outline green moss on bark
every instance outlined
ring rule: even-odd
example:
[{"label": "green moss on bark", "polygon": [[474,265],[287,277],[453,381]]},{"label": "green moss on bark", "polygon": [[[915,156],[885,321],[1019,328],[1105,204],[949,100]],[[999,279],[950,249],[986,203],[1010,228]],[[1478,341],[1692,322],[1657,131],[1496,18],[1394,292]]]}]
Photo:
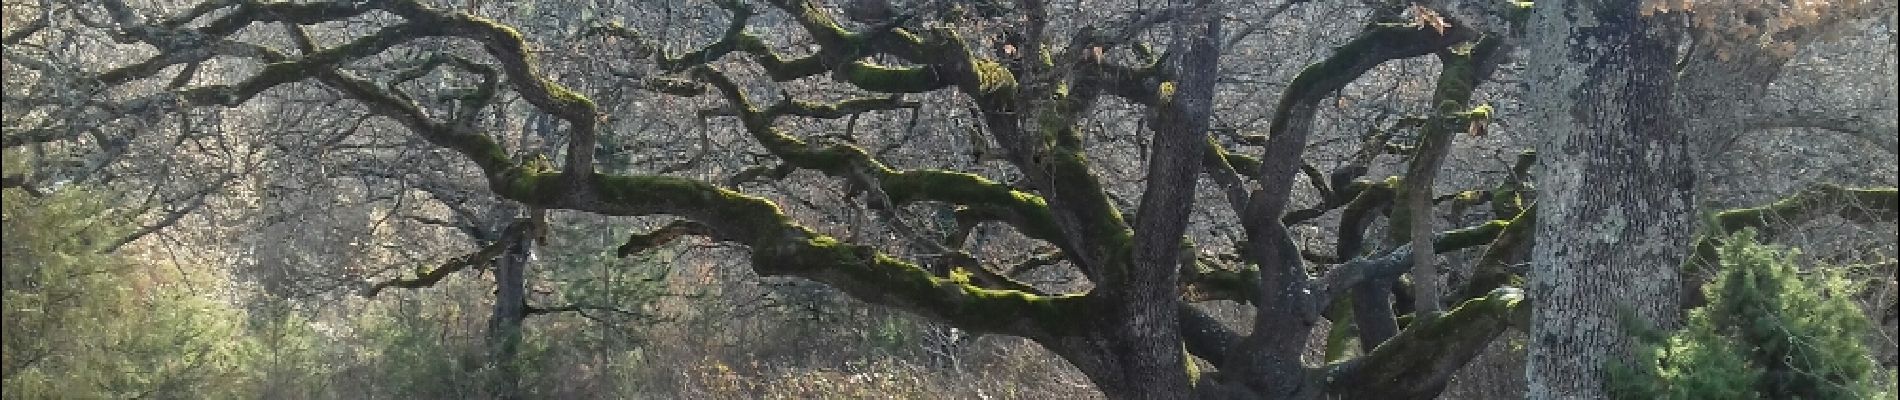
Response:
[{"label": "green moss on bark", "polygon": [[850,63],[840,67],[838,73],[841,80],[865,90],[886,93],[920,93],[936,90],[945,86],[936,78],[938,74],[928,67],[891,67],[860,61]]},{"label": "green moss on bark", "polygon": [[1396,398],[1429,398],[1437,395],[1453,373],[1506,328],[1527,321],[1529,308],[1520,291],[1508,288],[1494,291],[1488,296],[1467,301],[1441,316],[1407,328],[1363,357],[1330,365],[1324,384],[1329,395],[1351,398],[1379,399]]},{"label": "green moss on bark", "polygon": [[889,173],[881,178],[882,187],[895,203],[901,204],[923,200],[940,201],[966,206],[988,215],[999,215],[1007,219],[1027,236],[1038,239],[1054,241],[1061,237],[1061,233],[1045,200],[1033,194],[1015,190],[1007,186],[973,174],[936,170],[913,170]]}]

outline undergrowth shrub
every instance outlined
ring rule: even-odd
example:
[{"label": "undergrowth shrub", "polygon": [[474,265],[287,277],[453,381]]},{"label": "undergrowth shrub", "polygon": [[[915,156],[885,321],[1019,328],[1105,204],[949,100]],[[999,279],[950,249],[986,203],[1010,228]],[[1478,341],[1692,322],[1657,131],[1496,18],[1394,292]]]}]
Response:
[{"label": "undergrowth shrub", "polygon": [[1892,398],[1892,382],[1877,382],[1875,366],[1859,337],[1871,324],[1852,302],[1853,285],[1829,268],[1817,268],[1805,278],[1797,268],[1798,251],[1757,243],[1752,229],[1731,236],[1720,251],[1721,268],[1715,281],[1704,289],[1710,304],[1691,312],[1684,328],[1673,332],[1638,332],[1643,342],[1637,352],[1643,361],[1632,367],[1619,365],[1611,367],[1611,393],[1621,399],[1849,399]]}]

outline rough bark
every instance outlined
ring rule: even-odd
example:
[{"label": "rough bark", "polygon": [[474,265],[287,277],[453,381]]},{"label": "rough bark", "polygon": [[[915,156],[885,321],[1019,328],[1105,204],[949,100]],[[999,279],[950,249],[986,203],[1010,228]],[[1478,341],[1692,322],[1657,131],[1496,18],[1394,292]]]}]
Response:
[{"label": "rough bark", "polygon": [[1678,268],[1692,233],[1694,176],[1683,127],[1672,110],[1674,43],[1655,21],[1640,15],[1637,2],[1568,2],[1537,6],[1530,23],[1528,98],[1533,110],[1528,119],[1540,125],[1538,179],[1540,191],[1529,297],[1536,303],[1531,324],[1528,367],[1529,393],[1533,399],[1604,398],[1605,366],[1624,361],[1631,342],[1630,322],[1668,329],[1677,325]]},{"label": "rough bark", "polygon": [[1251,194],[1242,214],[1247,253],[1259,264],[1261,301],[1252,333],[1239,344],[1243,352],[1230,355],[1241,359],[1228,362],[1251,389],[1269,397],[1311,396],[1323,391],[1309,382],[1300,359],[1303,343],[1285,338],[1304,337],[1319,319],[1307,287],[1309,279],[1290,232],[1280,219],[1287,210],[1292,190],[1320,97],[1342,87],[1370,69],[1391,60],[1430,54],[1474,33],[1455,29],[1444,35],[1422,26],[1373,24],[1353,40],[1335,49],[1334,55],[1303,70],[1283,94],[1269,129],[1267,148],[1257,175],[1262,187]]},{"label": "rough bark", "polygon": [[1461,366],[1474,357],[1508,326],[1523,326],[1529,306],[1516,289],[1500,289],[1484,297],[1467,300],[1441,317],[1416,323],[1364,357],[1337,364],[1330,372],[1331,379],[1327,382],[1327,398],[1362,399],[1430,399],[1438,396]]},{"label": "rough bark", "polygon": [[490,363],[493,371],[491,395],[499,399],[515,399],[521,397],[519,385],[520,369],[517,358],[522,337],[523,322],[526,317],[525,271],[534,249],[534,240],[531,235],[518,235],[508,238],[507,248],[494,269],[496,289],[493,310],[489,322]]},{"label": "rough bark", "polygon": [[1112,397],[1139,398],[1184,398],[1189,393],[1190,373],[1176,318],[1181,300],[1178,287],[1183,234],[1189,220],[1212,111],[1220,54],[1218,47],[1221,26],[1220,9],[1209,4],[1174,26],[1174,48],[1177,52],[1165,69],[1175,80],[1169,84],[1174,92],[1158,105],[1152,129],[1156,133],[1148,170],[1149,181],[1136,214],[1133,262],[1127,283],[1120,288],[1108,288],[1121,294],[1113,297],[1128,316],[1115,338],[1127,349],[1115,352],[1125,372],[1118,385],[1102,387]]},{"label": "rough bark", "polygon": [[[1435,231],[1432,226],[1432,192],[1435,180],[1458,132],[1467,125],[1485,123],[1482,119],[1469,116],[1470,99],[1476,85],[1482,78],[1491,54],[1497,43],[1496,39],[1483,38],[1440,51],[1441,71],[1433,97],[1434,113],[1424,125],[1402,184],[1399,188],[1402,206],[1394,211],[1392,218],[1395,236],[1409,239],[1410,244],[1422,254],[1431,254],[1431,240]],[[1441,309],[1442,278],[1436,273],[1436,257],[1417,257],[1411,271],[1415,302],[1414,316],[1423,316]]]}]

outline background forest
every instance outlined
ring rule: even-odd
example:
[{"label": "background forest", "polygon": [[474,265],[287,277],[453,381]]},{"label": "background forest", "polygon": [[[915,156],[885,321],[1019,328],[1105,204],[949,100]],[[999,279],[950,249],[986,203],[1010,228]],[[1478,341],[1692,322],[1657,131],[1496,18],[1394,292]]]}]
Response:
[{"label": "background forest", "polygon": [[6,398],[1857,398],[1893,396],[1900,359],[1895,186],[1900,183],[1900,25],[1894,2],[1777,0],[1580,2],[1317,0],[542,0],[4,0],[3,322],[0,380]]}]

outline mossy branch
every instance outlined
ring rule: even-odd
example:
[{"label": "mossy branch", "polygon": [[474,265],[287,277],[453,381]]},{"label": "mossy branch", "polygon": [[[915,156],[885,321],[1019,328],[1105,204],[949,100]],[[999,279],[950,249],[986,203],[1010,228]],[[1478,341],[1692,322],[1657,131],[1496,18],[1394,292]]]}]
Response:
[{"label": "mossy branch", "polygon": [[1851,188],[1828,184],[1819,184],[1805,189],[1793,196],[1759,207],[1736,209],[1720,212],[1716,217],[1724,231],[1732,233],[1751,227],[1766,230],[1780,226],[1788,226],[1811,220],[1823,215],[1834,214],[1859,223],[1894,222],[1900,211],[1900,197],[1896,196],[1896,188]]},{"label": "mossy branch", "polygon": [[[1257,160],[1229,152],[1210,134],[1207,139],[1206,150],[1207,154],[1202,157],[1203,168],[1228,200],[1230,207],[1235,210],[1241,210],[1245,209],[1249,196],[1246,185],[1242,178],[1240,171],[1258,171]],[[1245,165],[1246,161],[1253,161],[1254,165]]]},{"label": "mossy branch", "polygon": [[525,39],[515,29],[497,22],[463,13],[453,13],[428,7],[415,0],[398,0],[385,4],[384,9],[407,20],[413,25],[423,28],[421,34],[459,37],[477,42],[499,63],[516,93],[542,111],[555,115],[568,123],[569,142],[563,167],[570,177],[577,178],[592,173],[597,139],[598,111],[592,100],[577,92],[552,80],[540,71],[540,66]]},{"label": "mossy branch", "polygon": [[437,53],[424,60],[420,65],[400,71],[385,85],[388,91],[401,99],[414,101],[411,97],[400,90],[398,85],[417,79],[445,65],[452,66],[465,72],[480,76],[481,82],[472,90],[464,90],[457,93],[445,93],[446,98],[457,100],[452,114],[458,124],[473,124],[478,111],[491,103],[498,91],[500,72],[488,65],[475,62],[466,58],[449,54]]},{"label": "mossy branch", "polygon": [[1181,276],[1181,291],[1183,300],[1190,303],[1223,300],[1235,301],[1244,304],[1255,304],[1261,300],[1258,284],[1260,279],[1258,268],[1218,268],[1209,260],[1197,260]]},{"label": "mossy branch", "polygon": [[[244,3],[231,12],[196,30],[180,29],[170,23],[160,26],[148,25],[129,15],[119,19],[129,37],[161,49],[161,53],[138,63],[110,70],[80,81],[82,85],[109,87],[151,77],[171,65],[194,64],[219,56],[257,59],[265,63],[263,69],[232,84],[208,85],[175,90],[120,107],[102,107],[111,112],[135,112],[176,105],[209,105],[236,106],[271,88],[316,77],[321,70],[333,65],[379,53],[398,44],[429,36],[430,30],[413,23],[396,24],[323,51],[309,51],[302,58],[292,59],[278,51],[262,46],[225,39],[239,29],[259,23],[311,24],[345,19],[391,4],[383,3],[366,3],[345,5],[329,4]],[[4,142],[6,147],[61,139],[62,135],[42,135],[29,133],[20,135],[9,135]],[[122,2],[110,2],[107,7],[123,7]]]},{"label": "mossy branch", "polygon": [[1303,292],[1312,278],[1300,266],[1300,258],[1291,234],[1280,220],[1292,198],[1291,194],[1320,100],[1377,66],[1392,60],[1428,54],[1476,33],[1453,28],[1448,35],[1420,25],[1371,24],[1345,45],[1335,48],[1332,55],[1303,69],[1282,93],[1268,130],[1268,143],[1257,178],[1262,186],[1250,197],[1248,206],[1241,212],[1247,235],[1246,249],[1263,267],[1262,293],[1282,293],[1256,316],[1254,335],[1298,335],[1294,326],[1312,322],[1323,308],[1313,309],[1314,295]]},{"label": "mossy branch", "polygon": [[[517,165],[495,139],[481,133],[468,130],[470,126],[460,126],[432,119],[413,103],[388,91],[386,87],[338,70],[327,69],[314,69],[318,80],[365,104],[372,113],[392,119],[408,128],[431,143],[453,150],[467,157],[483,170],[492,186],[512,183],[511,176],[529,172],[527,166]],[[547,187],[552,191],[559,187]]]},{"label": "mossy branch", "polygon": [[1861,223],[1894,222],[1900,211],[1900,197],[1896,197],[1896,188],[1850,188],[1829,184],[1822,184],[1809,187],[1794,195],[1762,206],[1729,210],[1716,213],[1715,218],[1721,232],[1704,233],[1696,242],[1694,255],[1688,262],[1690,270],[1699,270],[1714,261],[1721,236],[1747,228],[1755,228],[1770,236],[1779,231],[1831,214]]},{"label": "mossy branch", "polygon": [[512,244],[523,235],[528,234],[534,223],[528,219],[523,218],[516,221],[504,230],[498,239],[476,251],[465,255],[456,257],[432,269],[419,269],[415,277],[391,279],[371,284],[360,294],[365,297],[374,297],[384,290],[390,288],[415,289],[431,287],[453,273],[472,267],[485,268],[489,266]]},{"label": "mossy branch", "polygon": [[[832,66],[833,78],[873,92],[900,93],[931,91],[953,86],[975,100],[986,124],[1009,153],[1009,159],[1049,196],[1064,198],[1053,219],[1074,230],[1049,229],[1061,235],[1044,235],[1070,255],[1088,276],[1097,277],[1102,266],[1126,256],[1129,233],[1079,153],[1080,140],[1071,126],[1079,116],[1070,100],[1058,98],[1051,104],[1018,104],[1019,85],[1016,74],[996,60],[979,57],[956,31],[938,27],[919,34],[884,24],[857,33],[844,28],[825,9],[810,1],[774,0],[768,2],[788,13],[819,46],[820,62]],[[864,55],[888,54],[918,67],[891,67],[863,61]],[[1065,147],[1056,152],[1043,146],[1057,143]],[[1096,243],[1100,237],[1112,243]],[[1038,112],[1038,108],[1056,112]]]},{"label": "mossy branch", "polygon": [[1412,24],[1370,24],[1349,42],[1334,49],[1332,55],[1303,69],[1283,92],[1269,127],[1267,152],[1261,159],[1265,161],[1257,175],[1261,178],[1269,201],[1262,210],[1275,217],[1285,210],[1286,194],[1290,192],[1319,102],[1325,95],[1341,88],[1373,68],[1388,61],[1428,54],[1476,36],[1476,32],[1455,28],[1442,35],[1429,27]]},{"label": "mossy branch", "polygon": [[1522,210],[1519,215],[1508,222],[1504,229],[1479,257],[1466,284],[1454,293],[1451,298],[1455,301],[1475,298],[1510,283],[1520,274],[1512,268],[1518,263],[1528,258],[1528,252],[1533,245],[1535,236],[1536,212],[1534,204],[1532,207]]},{"label": "mossy branch", "polygon": [[624,258],[654,248],[666,245],[686,236],[709,236],[714,235],[710,228],[703,224],[689,220],[675,220],[651,232],[632,234],[616,251],[616,256]]},{"label": "mossy branch", "polygon": [[[1827,215],[1837,215],[1850,221],[1865,224],[1884,222],[1893,223],[1900,214],[1900,198],[1893,187],[1881,188],[1851,188],[1830,184],[1818,184],[1807,188],[1794,195],[1758,207],[1734,209],[1716,213],[1713,220],[1720,232],[1701,232],[1695,241],[1692,254],[1684,262],[1683,268],[1688,274],[1703,275],[1714,270],[1723,236],[1749,228],[1757,229],[1767,238],[1785,230]],[[1683,279],[1684,285],[1682,306],[1686,308],[1700,307],[1705,301],[1700,288],[1702,281],[1695,279]]]},{"label": "mossy branch", "polygon": [[1498,335],[1511,326],[1523,327],[1530,308],[1520,292],[1512,287],[1494,291],[1485,297],[1466,301],[1442,316],[1415,324],[1379,346],[1365,356],[1325,366],[1323,384],[1330,395],[1348,399],[1381,399],[1434,398],[1443,390],[1453,374],[1479,353]]},{"label": "mossy branch", "polygon": [[[1360,282],[1397,276],[1411,266],[1416,253],[1409,243],[1382,255],[1357,257],[1346,263],[1327,270],[1320,278],[1313,281],[1313,286],[1310,290],[1315,297],[1316,308],[1323,310],[1335,299]],[[1435,235],[1431,249],[1436,253],[1444,253],[1484,245],[1492,242],[1510,226],[1509,221],[1493,220],[1483,224],[1441,232]]]},{"label": "mossy branch", "polygon": [[[1047,204],[1039,197],[972,174],[937,170],[894,170],[872,157],[862,149],[850,144],[838,143],[816,147],[773,126],[773,121],[782,115],[804,115],[822,117],[839,117],[848,112],[909,107],[915,104],[892,99],[862,99],[827,105],[793,101],[784,102],[762,109],[752,103],[732,80],[717,70],[703,67],[695,70],[695,75],[715,88],[730,101],[748,132],[768,151],[793,166],[817,171],[861,185],[877,185],[898,205],[919,201],[940,201],[985,211],[1012,225],[1029,237],[1060,243],[1061,232],[1056,226]],[[868,181],[852,172],[859,167],[869,170]]]},{"label": "mossy branch", "polygon": [[[1383,190],[1387,192],[1367,200],[1377,200],[1376,204],[1362,203],[1361,208],[1372,205],[1380,207],[1386,206],[1396,194],[1390,192],[1393,188],[1389,181],[1376,183],[1358,179],[1367,172],[1370,164],[1378,154],[1383,154],[1380,150],[1391,136],[1387,133],[1376,131],[1363,140],[1360,148],[1348,162],[1334,169],[1323,177],[1319,176],[1317,169],[1302,163],[1302,174],[1306,175],[1316,189],[1323,188],[1320,192],[1322,199],[1320,203],[1308,208],[1288,212],[1282,216],[1281,223],[1290,226],[1306,222],[1318,218],[1335,209],[1352,204],[1369,188],[1384,185],[1375,190]],[[1256,161],[1254,165],[1256,172],[1259,165]],[[1360,215],[1353,218],[1358,219],[1364,216]]]},{"label": "mossy branch", "polygon": [[[1245,248],[1262,269],[1261,292],[1269,294],[1256,316],[1252,335],[1258,337],[1294,337],[1307,334],[1302,327],[1315,323],[1324,307],[1316,307],[1315,303],[1330,301],[1331,294],[1312,293],[1308,289],[1316,284],[1301,264],[1300,252],[1291,233],[1281,221],[1292,199],[1292,192],[1317,111],[1319,101],[1329,93],[1340,89],[1373,68],[1392,60],[1428,54],[1476,34],[1467,30],[1453,29],[1447,34],[1419,25],[1371,24],[1325,59],[1309,65],[1299,73],[1282,93],[1271,120],[1261,168],[1255,175],[1260,185],[1240,214],[1247,234]],[[1270,368],[1274,371],[1238,371],[1249,386],[1268,387],[1286,384],[1262,381],[1264,375],[1292,373],[1287,366],[1271,367],[1265,365],[1241,364],[1250,368]],[[1281,354],[1296,350],[1268,348],[1269,341],[1249,341],[1259,347],[1245,349],[1263,354]]]},{"label": "mossy branch", "polygon": [[391,47],[427,35],[427,29],[414,24],[402,24],[384,28],[374,33],[331,48],[324,49],[296,59],[290,59],[280,53],[260,48],[260,58],[268,63],[259,72],[232,85],[214,85],[189,88],[178,92],[178,97],[192,104],[219,105],[230,107],[244,103],[264,91],[284,84],[310,79],[320,72],[343,62],[379,53]]},{"label": "mossy branch", "polygon": [[[1490,62],[1491,54],[1498,46],[1498,40],[1487,36],[1469,42],[1459,43],[1438,52],[1442,67],[1433,96],[1435,118],[1426,123],[1406,170],[1404,184],[1398,187],[1398,197],[1404,201],[1397,202],[1390,219],[1394,239],[1409,239],[1413,247],[1422,248],[1431,245],[1429,236],[1432,232],[1432,191],[1444,159],[1449,155],[1458,128],[1468,124],[1458,124],[1463,120],[1475,120],[1481,117],[1459,116],[1467,107],[1476,85],[1485,78],[1481,71],[1489,69],[1482,64]],[[1411,272],[1418,312],[1440,310],[1443,281],[1436,271],[1434,258],[1429,257],[1416,258]]]},{"label": "mossy branch", "polygon": [[[1079,311],[1073,297],[1039,296],[1023,292],[983,289],[972,284],[934,276],[922,268],[876,252],[869,247],[844,244],[794,224],[773,209],[771,214],[760,212],[766,221],[708,221],[709,225],[727,224],[736,227],[772,228],[783,236],[756,236],[752,243],[754,268],[763,275],[794,275],[825,282],[864,301],[895,306],[923,315],[949,321],[963,328],[985,332],[1002,332],[1031,337],[1047,336],[1042,328],[1062,326],[1061,321]],[[762,200],[743,198],[728,192],[710,204],[699,207],[718,208],[764,209],[771,206]],[[711,189],[702,185],[698,191]],[[717,203],[751,203],[746,205]]]},{"label": "mossy branch", "polygon": [[1491,191],[1491,202],[1493,215],[1500,218],[1521,213],[1535,203],[1535,189],[1530,180],[1530,170],[1536,163],[1536,151],[1524,151],[1517,155],[1510,173],[1504,182]]},{"label": "mossy branch", "polygon": [[1367,181],[1352,200],[1345,205],[1336,229],[1335,257],[1339,259],[1351,259],[1359,256],[1363,249],[1365,241],[1365,231],[1379,214],[1377,213],[1379,209],[1390,206],[1396,196],[1397,177],[1375,183]]},{"label": "mossy branch", "polygon": [[[261,3],[246,2],[238,3],[207,2],[177,18],[150,25],[137,18],[122,1],[103,2],[122,26],[118,29],[130,38],[156,47],[161,53],[144,61],[99,74],[91,83],[103,86],[113,86],[148,77],[171,65],[200,62],[218,55],[266,59],[267,48],[228,39],[242,28],[261,23],[313,24],[348,19],[376,9],[373,5],[366,3],[342,4],[294,4],[281,2]],[[180,29],[181,26],[210,12],[226,8],[233,10],[197,29]]]},{"label": "mossy branch", "polygon": [[[951,248],[937,238],[925,234],[904,221],[896,212],[899,207],[883,189],[880,185],[871,184],[866,186],[866,194],[871,203],[870,208],[887,222],[892,231],[908,238],[912,243],[932,252],[926,256],[937,258],[943,267],[935,272],[941,276],[950,278],[954,281],[976,282],[987,288],[1011,290],[1040,295],[1045,294],[1032,286],[1015,280],[1008,276],[992,271],[963,251]],[[851,171],[859,182],[876,182],[862,169]]]},{"label": "mossy branch", "polygon": [[691,179],[666,176],[591,175],[565,195],[549,196],[543,187],[572,180],[555,172],[502,173],[495,173],[510,180],[493,185],[498,195],[538,207],[577,210],[607,215],[632,216],[667,214],[689,219],[705,226],[697,232],[719,240],[751,246],[753,269],[762,276],[796,276],[823,282],[863,301],[896,307],[922,316],[939,319],[973,331],[1004,333],[1033,338],[1061,334],[1072,318],[1084,314],[1079,296],[1044,296],[1018,291],[986,289],[973,284],[936,276],[918,266],[862,246],[843,243],[794,222],[771,202]]},{"label": "mossy branch", "polygon": [[1468,47],[1468,51],[1460,52],[1449,49],[1438,52],[1442,67],[1432,97],[1435,116],[1424,120],[1417,144],[1412,149],[1402,184],[1397,187],[1398,197],[1405,200],[1397,204],[1392,213],[1392,238],[1401,240],[1413,236],[1412,225],[1419,222],[1429,222],[1431,192],[1437,173],[1450,150],[1456,134],[1474,118],[1466,109],[1476,85],[1484,78],[1480,72],[1490,60],[1491,53],[1499,47],[1498,39],[1487,36],[1452,47]]},{"label": "mossy branch", "polygon": [[[1368,280],[1393,277],[1405,271],[1414,256],[1411,245],[1407,244],[1388,252],[1378,255],[1357,256],[1344,263],[1329,269],[1308,288],[1318,301],[1316,307],[1324,309],[1346,289]],[[1217,300],[1229,300],[1247,303],[1258,301],[1258,284],[1260,277],[1258,270],[1251,268],[1222,268],[1214,260],[1200,259],[1182,276],[1183,298],[1193,302]],[[1440,253],[1462,250],[1495,242],[1518,221],[1492,220],[1482,224],[1441,232],[1435,235],[1433,249]]]}]

